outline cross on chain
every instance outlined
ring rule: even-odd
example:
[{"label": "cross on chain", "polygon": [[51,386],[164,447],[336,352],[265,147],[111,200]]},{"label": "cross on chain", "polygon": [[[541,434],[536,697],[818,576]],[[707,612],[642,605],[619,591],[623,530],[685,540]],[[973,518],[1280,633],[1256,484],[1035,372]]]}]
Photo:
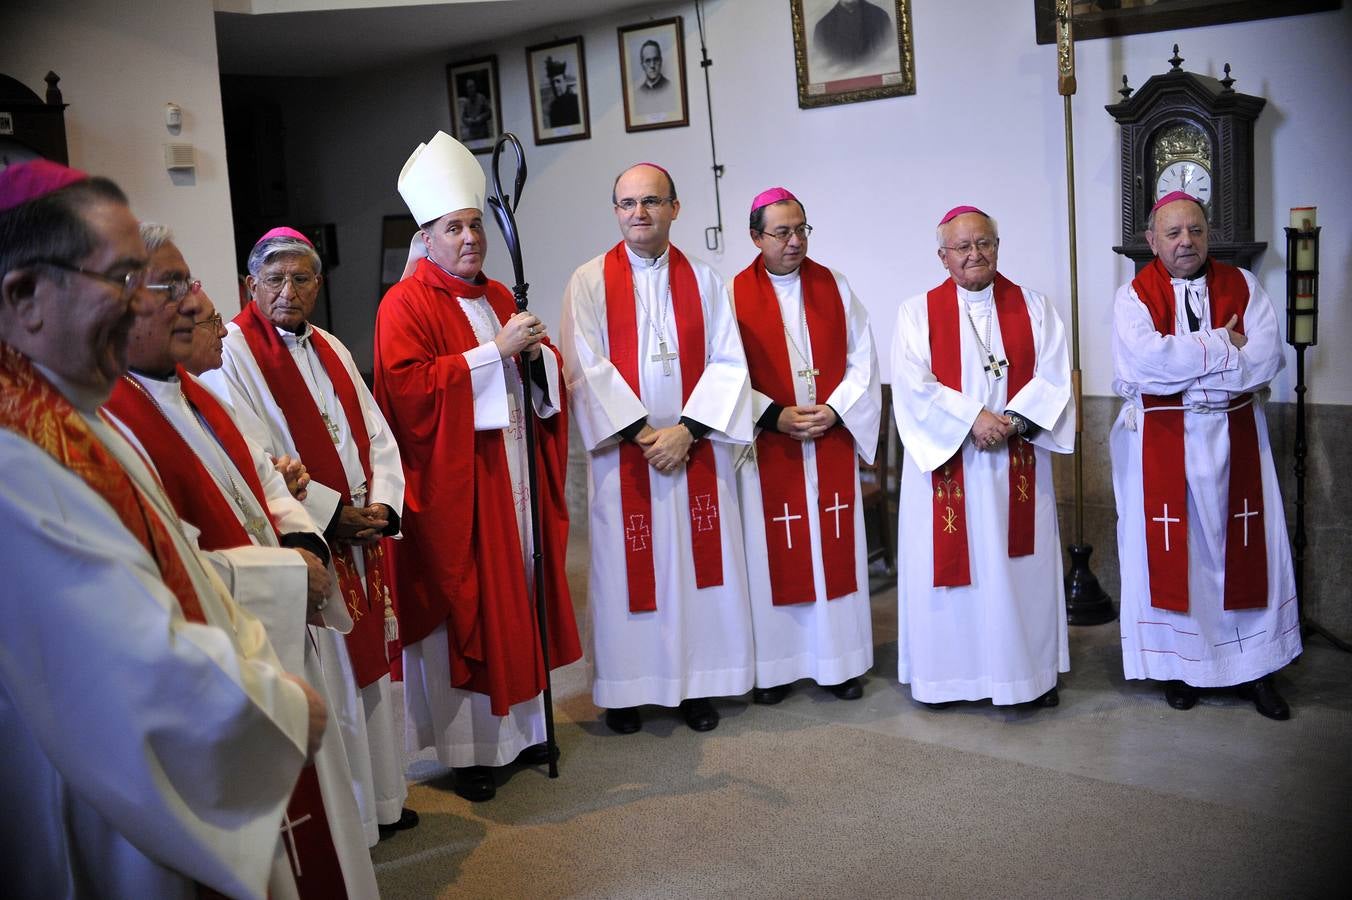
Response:
[{"label": "cross on chain", "polygon": [[340,443],[340,434],[339,429],[335,421],[328,415],[326,411],[321,410],[321,417],[330,436],[333,443],[336,445]]},{"label": "cross on chain", "polygon": [[834,492],[834,505],[825,508],[825,512],[834,514],[835,530],[835,538],[840,539],[840,526],[839,519],[841,510],[850,508],[850,504],[841,504],[838,492]]},{"label": "cross on chain", "polygon": [[711,531],[718,516],[717,506],[713,504],[710,494],[698,494],[692,516],[698,531],[702,532]]},{"label": "cross on chain", "polygon": [[1256,510],[1249,510],[1248,500],[1246,496],[1244,500],[1244,512],[1233,514],[1231,518],[1241,518],[1243,523],[1243,543],[1246,548],[1248,546],[1249,518],[1260,515],[1260,511]]},{"label": "cross on chain", "polygon": [[679,355],[677,353],[669,351],[667,342],[664,339],[659,341],[658,352],[649,358],[651,362],[661,362],[663,366],[663,374],[667,376],[671,375],[673,371],[671,364],[671,360],[677,359]]},{"label": "cross on chain", "polygon": [[299,879],[302,875],[302,870],[298,850],[296,849],[294,836],[292,833],[294,829],[312,818],[309,813],[293,821],[289,816],[284,814],[284,819],[280,828],[286,842],[287,853],[293,869],[293,875]]},{"label": "cross on chain", "polygon": [[802,515],[790,515],[788,506],[787,501],[784,505],[784,516],[772,518],[773,522],[783,522],[785,527],[786,535],[787,548],[792,550],[791,527],[791,521],[801,519]]},{"label": "cross on chain", "polygon": [[988,352],[987,354],[988,360],[987,364],[983,367],[985,371],[992,373],[994,378],[998,380],[1004,377],[1004,373],[1003,369],[1009,365],[1008,360],[1004,359],[997,360],[993,354]]},{"label": "cross on chain", "polygon": [[650,531],[642,514],[634,514],[629,517],[630,521],[625,531],[626,537],[630,544],[630,549],[636,551],[648,549],[647,539],[650,535]]},{"label": "cross on chain", "polygon": [[1154,517],[1151,521],[1162,523],[1164,527],[1165,552],[1170,552],[1169,527],[1171,523],[1177,523],[1181,521],[1179,518],[1169,517],[1168,506],[1166,502],[1163,506],[1163,512],[1161,517]]},{"label": "cross on chain", "polygon": [[820,369],[813,367],[807,367],[796,372],[797,376],[805,380],[808,385],[808,396],[810,404],[815,404],[816,400],[815,383],[816,377],[820,375]]}]

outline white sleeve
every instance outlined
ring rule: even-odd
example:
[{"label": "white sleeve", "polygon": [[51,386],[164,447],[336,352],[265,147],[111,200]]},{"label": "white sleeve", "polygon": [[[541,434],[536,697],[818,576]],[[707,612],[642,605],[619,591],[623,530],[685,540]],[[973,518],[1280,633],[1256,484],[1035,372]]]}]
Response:
[{"label": "white sleeve", "polygon": [[960,449],[983,407],[980,401],[940,384],[932,370],[925,294],[906,299],[899,308],[892,342],[891,361],[894,413],[902,446],[923,473],[932,471],[949,459]]}]

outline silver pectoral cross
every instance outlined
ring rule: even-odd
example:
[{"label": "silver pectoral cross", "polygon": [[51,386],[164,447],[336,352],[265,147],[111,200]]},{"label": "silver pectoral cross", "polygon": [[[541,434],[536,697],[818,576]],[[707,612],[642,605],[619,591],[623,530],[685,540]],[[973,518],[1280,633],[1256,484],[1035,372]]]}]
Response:
[{"label": "silver pectoral cross", "polygon": [[673,371],[670,361],[678,358],[678,354],[674,352],[669,352],[666,340],[660,340],[657,353],[650,357],[651,362],[661,362],[663,366],[663,374],[667,376],[671,375]]},{"label": "silver pectoral cross", "polygon": [[338,426],[336,424],[325,411],[321,411],[321,416],[326,427],[330,435],[332,442],[336,445],[340,443],[340,438]]},{"label": "silver pectoral cross", "polygon": [[988,363],[984,366],[984,370],[992,373],[994,378],[998,380],[1004,377],[1004,367],[1008,366],[1008,359],[1003,359],[997,360],[992,353],[988,353]]},{"label": "silver pectoral cross", "polygon": [[815,388],[815,378],[820,375],[820,369],[813,367],[807,367],[796,372],[797,376],[804,379],[808,385],[808,395],[810,403],[815,404],[816,399]]}]

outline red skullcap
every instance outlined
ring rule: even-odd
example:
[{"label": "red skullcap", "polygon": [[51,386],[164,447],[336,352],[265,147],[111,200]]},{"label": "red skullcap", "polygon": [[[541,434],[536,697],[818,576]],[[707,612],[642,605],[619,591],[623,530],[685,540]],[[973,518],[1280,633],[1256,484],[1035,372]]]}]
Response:
[{"label": "red skullcap", "polygon": [[72,184],[89,179],[88,173],[44,159],[38,159],[11,165],[0,172],[0,212],[6,211],[55,192]]},{"label": "red skullcap", "polygon": [[1197,198],[1183,191],[1172,191],[1161,198],[1152,206],[1151,211],[1152,214],[1164,206],[1175,201],[1182,200],[1189,200],[1201,206],[1202,202]]},{"label": "red skullcap", "polygon": [[259,238],[255,245],[256,246],[264,241],[272,239],[285,237],[301,241],[313,248],[313,243],[307,236],[295,229],[284,226],[271,229]]},{"label": "red skullcap", "polygon": [[774,187],[766,190],[757,195],[752,202],[751,209],[752,213],[765,206],[784,201],[792,200],[796,202],[797,198],[789,191],[782,187]]},{"label": "red skullcap", "polygon": [[989,217],[986,213],[978,208],[970,205],[962,205],[953,208],[944,215],[939,223],[940,227],[958,216],[963,214],[974,213]]}]

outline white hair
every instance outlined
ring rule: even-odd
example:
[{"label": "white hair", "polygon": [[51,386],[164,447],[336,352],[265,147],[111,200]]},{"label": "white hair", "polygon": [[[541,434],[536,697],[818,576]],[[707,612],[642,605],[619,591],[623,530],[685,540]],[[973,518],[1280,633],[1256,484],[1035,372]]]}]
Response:
[{"label": "white hair", "polygon": [[[995,239],[999,239],[998,227],[998,223],[995,218],[984,213],[976,213],[985,216],[994,234]],[[936,241],[939,247],[943,247],[944,243],[942,234],[943,230],[948,223],[943,223],[936,228]]]}]

